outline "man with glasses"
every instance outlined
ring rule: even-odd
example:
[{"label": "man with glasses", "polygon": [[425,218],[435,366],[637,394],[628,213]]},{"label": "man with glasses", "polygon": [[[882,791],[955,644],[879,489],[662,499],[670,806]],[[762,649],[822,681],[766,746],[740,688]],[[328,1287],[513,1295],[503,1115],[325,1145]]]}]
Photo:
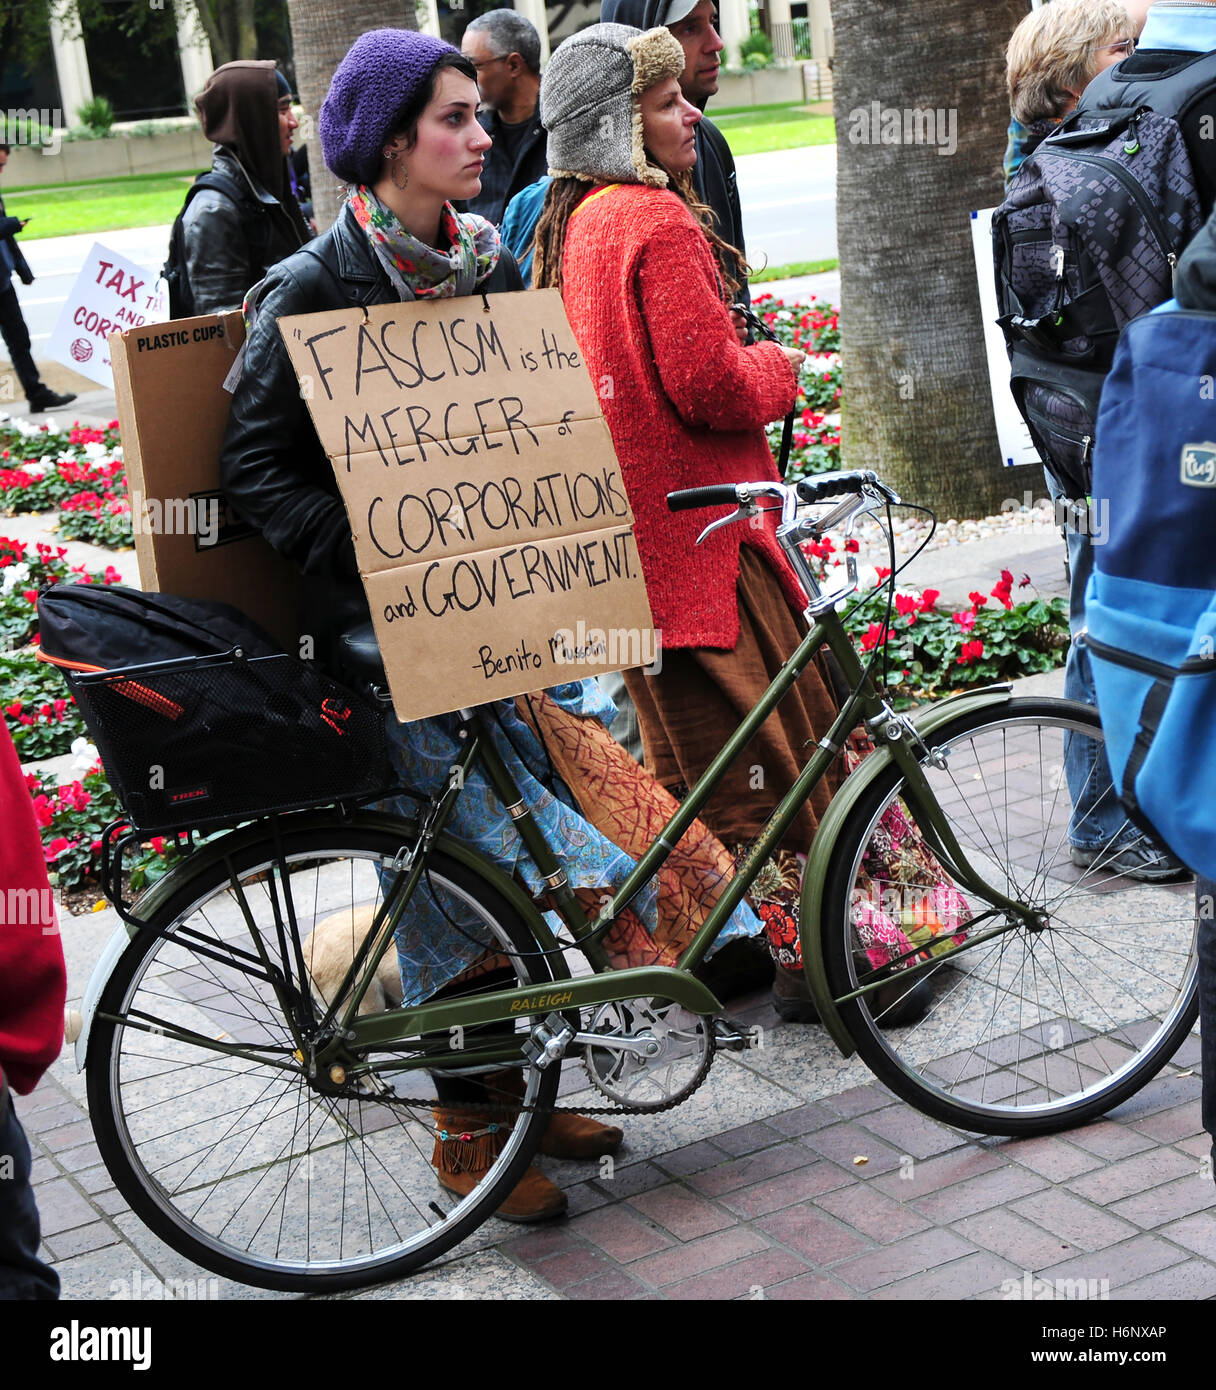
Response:
[{"label": "man with glasses", "polygon": [[465,30],[460,49],[475,67],[482,106],[477,118],[494,143],[486,154],[479,195],[466,203],[466,209],[498,225],[508,201],[517,193],[546,174],[546,137],[538,114],[541,44],[538,31],[526,18],[510,9],[495,9],[474,19]]}]

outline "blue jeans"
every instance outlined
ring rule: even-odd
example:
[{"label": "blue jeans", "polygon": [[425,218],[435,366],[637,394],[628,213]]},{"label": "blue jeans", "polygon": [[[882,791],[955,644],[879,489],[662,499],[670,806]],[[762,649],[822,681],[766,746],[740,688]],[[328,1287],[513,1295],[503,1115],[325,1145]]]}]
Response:
[{"label": "blue jeans", "polygon": [[1202,1088],[1202,1124],[1213,1139],[1213,1157],[1216,1161],[1216,919],[1216,883],[1197,876],[1196,886],[1198,923],[1197,932],[1198,957],[1197,980],[1200,1013]]},{"label": "blue jeans", "polygon": [[[1070,843],[1086,849],[1099,849],[1115,839],[1140,840],[1140,833],[1127,819],[1114,786],[1102,743],[1076,734],[1065,736],[1064,769],[1072,803],[1069,831]],[[1065,530],[1070,572],[1069,607],[1070,646],[1065,669],[1064,697],[1097,707],[1088,651],[1074,639],[1085,624],[1084,598],[1086,586],[1094,568],[1093,543],[1088,532],[1077,529],[1069,512]],[[1065,496],[1058,483],[1047,473],[1047,485],[1054,502]]]},{"label": "blue jeans", "polygon": [[31,1157],[28,1141],[18,1120],[8,1092],[3,1090],[0,1094],[0,1301],[58,1299],[60,1289],[58,1274],[38,1258],[40,1239],[40,1222],[30,1183]]}]

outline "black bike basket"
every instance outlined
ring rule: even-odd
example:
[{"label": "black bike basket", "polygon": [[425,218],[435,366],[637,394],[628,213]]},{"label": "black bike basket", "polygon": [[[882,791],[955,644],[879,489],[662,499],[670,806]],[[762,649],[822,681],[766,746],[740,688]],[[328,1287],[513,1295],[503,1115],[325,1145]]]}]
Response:
[{"label": "black bike basket", "polygon": [[250,657],[236,651],[89,673],[64,671],[117,796],[137,829],[149,832],[231,824],[254,816],[347,800],[370,799],[392,783],[382,711],[323,673],[287,654]]}]

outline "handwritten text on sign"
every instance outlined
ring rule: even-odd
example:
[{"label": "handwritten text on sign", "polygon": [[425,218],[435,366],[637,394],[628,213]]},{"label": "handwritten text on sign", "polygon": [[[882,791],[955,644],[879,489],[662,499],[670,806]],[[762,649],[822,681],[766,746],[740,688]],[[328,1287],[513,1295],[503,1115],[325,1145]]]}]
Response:
[{"label": "handwritten text on sign", "polygon": [[332,462],[351,523],[356,553],[399,718],[422,717],[650,660],[654,650],[652,623],[633,534],[633,517],[600,405],[555,290],[352,309],[284,319],[280,328],[321,441]]}]

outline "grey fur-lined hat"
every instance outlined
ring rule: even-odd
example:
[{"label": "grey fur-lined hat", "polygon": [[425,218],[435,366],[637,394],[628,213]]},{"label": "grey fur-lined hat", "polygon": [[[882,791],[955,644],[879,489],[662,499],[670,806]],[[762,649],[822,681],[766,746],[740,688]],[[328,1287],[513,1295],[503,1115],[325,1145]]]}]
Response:
[{"label": "grey fur-lined hat", "polygon": [[686,63],[682,46],[665,26],[643,31],[624,25],[603,22],[576,33],[557,47],[543,76],[540,97],[540,120],[548,133],[547,152],[548,171],[551,177],[667,186],[667,172],[646,160],[639,95],[661,79],[680,76]]}]

